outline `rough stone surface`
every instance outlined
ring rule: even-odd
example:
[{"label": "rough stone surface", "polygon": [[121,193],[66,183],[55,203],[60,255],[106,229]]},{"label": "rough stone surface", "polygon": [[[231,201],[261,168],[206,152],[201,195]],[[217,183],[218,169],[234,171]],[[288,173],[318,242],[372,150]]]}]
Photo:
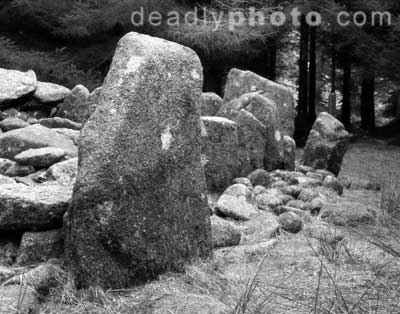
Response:
[{"label": "rough stone surface", "polygon": [[47,230],[61,228],[63,216],[69,205],[72,193],[71,189],[55,185],[44,185],[28,186],[21,184],[10,184],[6,185],[0,185],[0,232],[15,231],[24,231]]},{"label": "rough stone surface", "polygon": [[262,186],[266,188],[267,188],[270,186],[271,182],[271,176],[266,170],[262,169],[257,169],[249,174],[248,177],[253,186]]},{"label": "rough stone surface", "polygon": [[35,168],[33,166],[17,164],[13,164],[5,173],[5,175],[9,177],[24,177],[34,173],[35,172]]},{"label": "rough stone surface", "polygon": [[223,194],[226,195],[232,196],[237,198],[245,200],[247,202],[252,203],[253,199],[253,194],[251,190],[246,186],[242,184],[236,184],[229,187],[229,188],[225,190]]},{"label": "rough stone surface", "polygon": [[281,229],[287,232],[295,234],[301,231],[303,227],[303,222],[300,216],[292,212],[286,212],[279,216],[278,221],[281,227]]},{"label": "rough stone surface", "polygon": [[199,107],[202,84],[202,68],[198,56],[190,49],[171,42],[136,33],[129,33],[120,40],[108,75],[104,82],[96,111],[87,122],[82,131],[79,155],[79,169],[71,205],[66,218],[66,249],[72,270],[78,283],[84,286],[97,286],[119,288],[151,279],[166,271],[181,270],[184,264],[195,257],[208,256],[211,252],[211,229],[205,177],[201,161],[201,133]]},{"label": "rough stone surface", "polygon": [[40,125],[33,125],[22,129],[14,130],[0,135],[0,157],[10,159],[12,160],[17,155],[22,152],[32,148],[52,147],[61,148],[66,152],[68,156],[75,157],[77,156],[77,148],[72,139],[53,130]]},{"label": "rough stone surface", "polygon": [[319,196],[318,191],[317,193],[314,189],[308,188],[304,189],[303,189],[298,197],[298,200],[300,200],[304,202],[311,202],[311,201]]},{"label": "rough stone surface", "polygon": [[81,130],[83,124],[75,122],[65,118],[55,117],[52,118],[48,118],[40,119],[38,123],[48,128],[54,129],[58,128],[59,129],[63,129],[61,128],[76,130]]},{"label": "rough stone surface", "polygon": [[237,127],[236,123],[227,119],[219,117],[202,117],[202,163],[204,167],[206,176],[207,184],[209,190],[222,190],[229,186],[233,179],[237,176],[239,164],[238,155],[238,151],[239,145]]},{"label": "rough stone surface", "polygon": [[284,148],[283,147],[284,159],[284,169],[291,171],[295,170],[296,150],[296,142],[292,138],[288,136],[284,136],[283,142]]},{"label": "rough stone surface", "polygon": [[66,98],[59,108],[56,115],[57,117],[66,118],[73,121],[81,123],[85,123],[94,112],[96,108],[99,96],[101,89],[95,90],[91,95],[87,88],[81,85],[77,85],[72,91]]},{"label": "rough stone surface", "polygon": [[216,216],[212,216],[211,219],[212,242],[214,248],[228,247],[233,246],[239,245],[241,239],[241,235],[240,230],[236,227],[230,222],[220,218]]},{"label": "rough stone surface", "polygon": [[[39,303],[36,296],[34,289],[28,287],[26,288],[19,285],[11,285],[9,286],[0,286],[0,313],[3,314],[29,313],[35,313],[39,307]],[[25,292],[25,296],[21,302],[21,290]]]},{"label": "rough stone surface", "polygon": [[282,85],[278,84],[249,71],[244,71],[233,68],[228,75],[227,82],[225,87],[224,102],[226,103],[238,98],[243,95],[249,93],[258,93],[275,102],[279,117],[280,124],[282,128],[283,135],[288,135],[292,137],[294,133],[295,105],[295,98],[293,92],[288,88]]},{"label": "rough stone surface", "polygon": [[47,168],[60,161],[66,156],[66,152],[62,149],[53,147],[43,147],[45,148],[30,149],[19,154],[14,157],[14,160],[20,164],[32,166],[36,168]]},{"label": "rough stone surface", "polygon": [[225,117],[238,123],[239,129],[239,141],[241,145],[241,159],[244,166],[247,156],[247,164],[253,165],[255,160],[257,164],[256,168],[253,167],[250,171],[246,170],[248,172],[257,168],[264,168],[268,170],[274,170],[283,166],[283,137],[280,127],[278,114],[275,102],[256,93],[244,94],[239,98],[225,104],[217,114],[219,116]]},{"label": "rough stone surface", "polygon": [[74,184],[75,182],[78,171],[78,158],[74,158],[55,164],[48,169],[45,176],[51,181],[57,181],[57,184],[70,186]]},{"label": "rough stone surface", "polygon": [[246,186],[251,190],[253,189],[253,186],[251,182],[248,178],[237,178],[233,180],[233,184],[242,184]]},{"label": "rough stone surface", "polygon": [[0,174],[4,175],[7,171],[9,169],[16,164],[14,161],[4,158],[0,158]]},{"label": "rough stone surface", "polygon": [[17,117],[10,117],[5,119],[0,122],[0,129],[1,127],[2,131],[7,132],[13,130],[24,128],[30,126],[30,124],[21,119]]},{"label": "rough stone surface", "polygon": [[57,103],[62,102],[65,98],[71,94],[71,90],[63,86],[51,83],[43,82],[38,81],[40,82],[37,82],[37,87],[34,93],[34,97],[39,101],[42,103]]},{"label": "rough stone surface", "polygon": [[17,259],[17,263],[22,266],[40,264],[38,263],[46,262],[51,259],[56,258],[60,258],[63,254],[63,248],[64,238],[63,234],[61,230],[51,230],[53,231],[37,232],[28,232],[24,233],[21,242],[19,251],[19,255]]},{"label": "rough stone surface", "polygon": [[329,175],[328,175],[323,182],[323,186],[331,189],[338,193],[340,195],[342,195],[344,190],[342,185],[336,177]]},{"label": "rough stone surface", "polygon": [[15,179],[8,177],[9,176],[0,175],[0,185],[9,184],[11,184],[16,183]]},{"label": "rough stone surface", "polygon": [[0,68],[0,104],[7,103],[18,99],[32,92],[36,89],[37,85],[37,80],[34,71],[22,72],[14,70],[9,70]]},{"label": "rough stone surface", "polygon": [[376,213],[371,210],[364,205],[352,202],[343,202],[336,204],[330,204],[326,205],[321,214],[321,218],[328,222],[338,226],[353,227],[358,227],[364,225],[374,224],[376,217]]},{"label": "rough stone surface", "polygon": [[235,220],[242,220],[246,221],[251,219],[252,215],[257,214],[257,211],[254,206],[242,198],[238,198],[233,196],[223,194],[220,198],[217,203],[214,209],[217,215],[223,218],[231,218]]},{"label": "rough stone surface", "polygon": [[313,127],[307,140],[302,162],[307,166],[309,166],[315,169],[322,169],[330,171],[335,175],[338,175],[340,171],[343,158],[348,148],[350,137],[349,133],[345,129],[342,123],[327,113],[323,112],[318,117]]},{"label": "rough stone surface", "polygon": [[216,114],[222,106],[223,105],[223,101],[221,97],[214,93],[203,93],[201,97],[201,105],[200,103],[201,116],[215,116]]},{"label": "rough stone surface", "polygon": [[279,197],[272,195],[268,193],[265,193],[258,195],[256,199],[258,208],[258,209],[266,211],[272,210],[280,206],[284,205],[284,204],[283,200]]}]

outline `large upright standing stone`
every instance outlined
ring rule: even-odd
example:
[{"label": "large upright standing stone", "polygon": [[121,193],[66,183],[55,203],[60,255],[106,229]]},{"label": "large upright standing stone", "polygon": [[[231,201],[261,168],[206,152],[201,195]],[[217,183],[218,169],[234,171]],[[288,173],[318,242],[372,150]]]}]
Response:
[{"label": "large upright standing stone", "polygon": [[202,85],[202,68],[199,58],[191,49],[160,39],[136,33],[129,33],[119,42],[110,71],[104,83],[96,111],[88,121],[82,131],[79,158],[79,169],[71,205],[66,218],[66,251],[77,281],[84,286],[95,286],[119,288],[154,278],[166,271],[180,270],[187,261],[196,257],[207,256],[211,250],[209,209],[207,201],[205,176],[201,163],[201,135],[199,103]]},{"label": "large upright standing stone", "polygon": [[250,71],[244,71],[234,68],[229,72],[225,88],[224,101],[226,103],[238,98],[247,93],[258,93],[275,102],[279,117],[280,128],[281,128],[283,135],[287,135],[293,138],[294,130],[294,122],[296,113],[295,110],[295,98],[293,93],[289,88],[260,76]]},{"label": "large upright standing stone", "polygon": [[307,140],[302,161],[304,165],[309,166],[315,169],[324,169],[329,171],[336,175],[339,174],[344,156],[348,148],[350,141],[350,135],[346,130],[343,124],[335,118],[326,112],[321,112],[315,122]]}]

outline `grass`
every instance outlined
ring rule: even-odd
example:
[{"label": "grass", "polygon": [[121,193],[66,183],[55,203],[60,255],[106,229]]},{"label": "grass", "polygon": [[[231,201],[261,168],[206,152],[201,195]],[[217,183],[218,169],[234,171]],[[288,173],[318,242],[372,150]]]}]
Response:
[{"label": "grass", "polygon": [[383,186],[383,192],[363,189],[347,191],[338,201],[338,205],[346,209],[349,203],[356,209],[372,208],[379,215],[374,225],[334,227],[315,217],[306,223],[305,229],[298,235],[281,234],[272,244],[260,249],[271,234],[267,231],[268,216],[257,219],[257,223],[240,225],[244,233],[242,246],[216,250],[213,259],[188,266],[183,274],[169,274],[162,276],[156,281],[124,291],[104,291],[96,288],[78,291],[70,277],[63,278],[43,305],[40,313],[45,314],[148,314],[152,313],[181,314],[191,313],[208,314],[386,314],[400,313],[400,222],[380,209],[382,193],[385,206],[392,210],[398,208],[399,187],[398,174],[394,174],[400,155],[400,148],[385,146],[378,142],[363,142],[353,144],[345,158],[341,176],[348,176],[356,179],[373,180]]}]

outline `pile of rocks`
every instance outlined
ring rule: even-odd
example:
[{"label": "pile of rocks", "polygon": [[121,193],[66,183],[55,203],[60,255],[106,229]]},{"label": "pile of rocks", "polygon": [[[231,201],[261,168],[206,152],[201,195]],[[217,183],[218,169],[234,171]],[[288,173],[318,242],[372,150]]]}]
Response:
[{"label": "pile of rocks", "polygon": [[[319,215],[329,201],[343,193],[343,187],[335,176],[328,171],[321,169],[317,170],[306,166],[298,165],[296,171],[289,171],[277,170],[270,172],[260,169],[253,172],[246,178],[238,178],[234,180],[234,184],[227,189],[218,200],[213,210],[216,216],[231,221],[241,222],[256,219],[261,211],[276,214],[279,229],[292,233],[296,233],[302,230],[303,222],[313,215]],[[227,237],[225,232],[226,246],[239,243],[240,239],[230,226],[231,222],[223,228],[229,228],[231,237]],[[222,238],[217,236],[219,231],[213,230],[217,246],[221,246]],[[219,220],[216,229],[220,228],[222,224]]]}]

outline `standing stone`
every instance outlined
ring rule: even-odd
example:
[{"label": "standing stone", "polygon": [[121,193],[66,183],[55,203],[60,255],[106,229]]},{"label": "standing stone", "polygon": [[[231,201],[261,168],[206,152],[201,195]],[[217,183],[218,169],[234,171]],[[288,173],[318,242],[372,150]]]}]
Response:
[{"label": "standing stone", "polygon": [[237,128],[237,124],[227,119],[218,117],[202,117],[203,128],[202,131],[202,162],[205,170],[207,185],[209,190],[224,190],[230,185],[232,181],[237,175],[239,163],[238,158],[238,150],[239,146]]},{"label": "standing stone", "polygon": [[65,118],[76,122],[83,123],[88,119],[93,112],[92,107],[90,104],[90,99],[91,95],[88,89],[82,85],[78,85],[74,87],[70,95],[68,95],[64,101],[60,106],[58,111],[56,115],[58,117]]},{"label": "standing stone", "polygon": [[309,166],[315,169],[322,169],[330,171],[337,176],[340,171],[343,158],[348,148],[350,137],[349,133],[345,129],[344,125],[334,117],[323,111],[318,117],[311,131],[307,141],[302,161],[304,165]]},{"label": "standing stone", "polygon": [[270,171],[283,167],[283,138],[280,130],[279,119],[275,102],[257,93],[248,93],[224,105],[216,115],[231,119],[237,123],[239,127],[239,140],[241,148],[239,153],[241,162],[241,175],[245,176],[255,169],[264,168]]},{"label": "standing stone", "polygon": [[22,72],[14,70],[9,70],[0,68],[0,104],[11,102],[29,94],[35,90],[37,85],[37,80],[34,71]]},{"label": "standing stone", "polygon": [[293,171],[295,170],[296,150],[296,142],[292,138],[288,136],[284,136],[283,142],[284,144],[284,169],[286,170]]},{"label": "standing stone", "polygon": [[201,106],[200,108],[201,112],[201,116],[215,116],[219,109],[222,107],[223,101],[221,97],[214,93],[203,93],[201,99]]},{"label": "standing stone", "polygon": [[276,104],[280,121],[282,128],[283,135],[288,135],[293,137],[294,131],[294,122],[296,113],[295,110],[295,98],[293,93],[289,88],[269,80],[249,71],[244,71],[234,68],[229,72],[225,88],[224,101],[226,103],[238,98],[244,94],[257,92],[269,99],[273,100]]},{"label": "standing stone", "polygon": [[196,257],[208,256],[211,251],[211,228],[204,171],[201,162],[201,133],[199,107],[202,83],[202,68],[198,56],[190,49],[168,41],[132,32],[128,34],[119,42],[110,71],[104,83],[97,108],[82,130],[79,157],[79,170],[72,201],[66,220],[66,252],[77,281],[80,285],[119,288],[153,279],[163,272],[181,270],[186,262]]}]

